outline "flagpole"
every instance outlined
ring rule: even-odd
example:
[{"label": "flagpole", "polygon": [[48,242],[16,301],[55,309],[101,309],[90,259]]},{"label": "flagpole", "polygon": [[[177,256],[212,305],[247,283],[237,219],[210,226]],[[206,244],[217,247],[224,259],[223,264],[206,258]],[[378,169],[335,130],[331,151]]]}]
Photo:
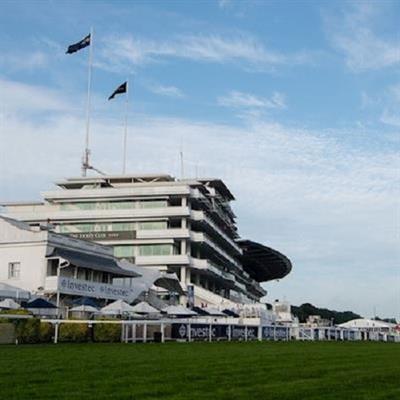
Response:
[{"label": "flagpole", "polygon": [[82,163],[82,175],[84,178],[87,174],[87,171],[90,167],[89,157],[90,155],[89,143],[90,121],[91,94],[92,73],[93,55],[93,27],[91,27],[90,32],[90,41],[88,61],[88,79],[87,92],[86,115],[86,129],[85,146],[85,150]]},{"label": "flagpole", "polygon": [[125,108],[125,124],[124,131],[123,152],[123,164],[122,173],[125,174],[126,172],[127,150],[127,143],[128,123],[128,115],[129,95],[129,81],[127,78],[126,85]]}]

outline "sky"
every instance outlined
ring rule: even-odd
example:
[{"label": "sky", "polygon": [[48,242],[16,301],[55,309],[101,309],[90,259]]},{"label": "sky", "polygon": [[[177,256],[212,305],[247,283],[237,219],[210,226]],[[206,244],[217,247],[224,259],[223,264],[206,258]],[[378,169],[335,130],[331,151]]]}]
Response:
[{"label": "sky", "polygon": [[238,1],[234,0],[184,1],[1,1],[0,6],[0,201],[39,200],[41,191],[52,189],[54,180],[80,174],[80,162],[84,146],[88,59],[88,48],[71,55],[65,55],[67,46],[80,40],[94,27],[90,145],[93,165],[107,173],[118,174],[122,169],[125,98],[123,94],[110,101],[106,99],[120,83],[129,80],[127,172],[181,174],[179,152],[183,149],[184,177],[215,177],[223,179],[236,197],[234,207],[241,236],[260,242],[286,254],[293,263],[292,273],[280,281],[263,284],[268,291],[267,300],[285,299],[294,304],[309,303],[338,310],[352,310],[365,316],[400,317],[399,179],[400,119],[400,3],[395,1]]}]

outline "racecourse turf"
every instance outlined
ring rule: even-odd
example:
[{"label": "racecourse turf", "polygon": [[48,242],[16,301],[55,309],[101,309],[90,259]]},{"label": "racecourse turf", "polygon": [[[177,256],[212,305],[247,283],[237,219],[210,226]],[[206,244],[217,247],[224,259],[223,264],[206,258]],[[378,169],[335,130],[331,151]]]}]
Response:
[{"label": "racecourse turf", "polygon": [[331,400],[370,399],[400,399],[400,344],[361,342],[256,342],[129,344],[73,344],[0,346],[0,400],[22,399],[26,400],[65,399],[127,399],[131,400],[158,399],[178,400],[217,399],[285,400],[300,399]]}]

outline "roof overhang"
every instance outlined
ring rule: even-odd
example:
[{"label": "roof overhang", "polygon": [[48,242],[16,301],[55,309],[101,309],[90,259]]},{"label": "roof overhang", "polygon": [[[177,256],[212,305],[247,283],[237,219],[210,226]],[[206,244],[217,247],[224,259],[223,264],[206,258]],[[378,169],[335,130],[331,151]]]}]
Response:
[{"label": "roof overhang", "polygon": [[120,267],[118,262],[115,258],[107,257],[101,255],[91,254],[75,250],[58,247],[55,247],[50,249],[46,256],[49,257],[60,257],[67,261],[71,264],[78,267],[114,274],[114,277],[128,277],[132,278],[140,276],[137,272]]},{"label": "roof overhang", "polygon": [[241,258],[244,270],[255,280],[258,282],[263,282],[282,278],[289,274],[292,268],[291,261],[283,254],[273,249],[253,241],[247,240],[240,240],[236,242],[243,249],[243,254]]}]

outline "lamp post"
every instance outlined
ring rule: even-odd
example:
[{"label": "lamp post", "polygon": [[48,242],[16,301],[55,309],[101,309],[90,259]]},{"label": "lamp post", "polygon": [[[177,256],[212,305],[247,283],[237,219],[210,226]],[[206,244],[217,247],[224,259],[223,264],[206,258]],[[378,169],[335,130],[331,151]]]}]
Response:
[{"label": "lamp post", "polygon": [[56,297],[57,317],[57,321],[55,325],[55,328],[54,343],[57,344],[58,340],[59,320],[60,318],[60,296],[59,283],[60,273],[61,269],[66,268],[70,266],[70,264],[67,260],[62,263],[58,262],[57,271],[57,284]]}]

